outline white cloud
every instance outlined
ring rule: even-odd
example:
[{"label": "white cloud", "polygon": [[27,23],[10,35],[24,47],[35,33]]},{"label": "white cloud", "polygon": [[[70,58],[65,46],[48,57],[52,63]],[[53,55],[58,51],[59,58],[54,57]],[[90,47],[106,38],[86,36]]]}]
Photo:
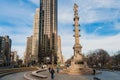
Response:
[{"label": "white cloud", "polygon": [[64,7],[60,7],[62,8],[59,8],[58,15],[58,21],[61,23],[68,23],[72,22],[73,18],[73,14],[71,10],[72,9],[67,8],[67,11]]},{"label": "white cloud", "polygon": [[68,60],[69,56],[70,58],[73,53],[73,48],[72,50],[74,43],[73,34],[72,34],[65,33],[61,34],[61,39],[62,49],[62,53],[65,57],[66,60],[67,58]]},{"label": "white cloud", "polygon": [[[104,49],[108,51],[110,54],[110,52],[114,52],[120,50],[120,44],[119,46],[120,37],[120,33],[116,35],[110,36],[101,36],[93,34],[88,34],[84,32],[81,32],[82,37],[80,37],[80,44],[81,44],[83,48],[82,47],[82,52],[86,54],[88,52],[91,50],[100,49]],[[62,43],[62,50],[63,54],[67,60],[69,57],[70,59],[71,55],[75,54],[73,52],[73,48],[74,42],[73,33],[64,33],[60,36],[63,36],[61,37]]]},{"label": "white cloud", "polygon": [[16,45],[14,46],[12,46],[12,50],[15,51],[17,51],[17,53],[19,56],[19,58],[23,59],[24,55],[23,57],[25,50],[26,47],[24,46],[17,45],[19,46]]},{"label": "white cloud", "polygon": [[[91,23],[99,21],[112,21],[119,18],[120,14],[119,11],[120,13],[119,7],[120,9],[119,3],[120,5],[120,1],[116,0],[91,0],[93,1],[89,0],[69,0],[69,4],[65,5],[61,3],[60,5],[59,3],[59,7],[62,8],[58,10],[60,10],[59,13],[59,21],[62,22],[71,23],[71,22],[73,18],[73,12],[74,14],[73,9],[74,2],[75,3],[77,3],[79,7],[79,14],[81,19],[80,20],[81,23]],[[113,8],[115,11],[112,11]]]},{"label": "white cloud", "polygon": [[114,25],[116,30],[120,30],[120,22],[116,22],[115,25]]},{"label": "white cloud", "polygon": [[119,4],[120,2],[119,0],[94,0],[97,4],[95,5],[99,5],[97,7],[112,8],[120,8]]},{"label": "white cloud", "polygon": [[[84,38],[82,39],[83,51],[85,52],[91,50],[100,49],[101,48],[107,50],[108,52],[120,50],[120,45],[119,44],[120,38],[120,34],[116,34],[118,35],[108,36],[103,36],[93,35],[94,37],[87,39],[89,38]],[[85,36],[90,36],[88,34]]]},{"label": "white cloud", "polygon": [[93,33],[95,33],[99,30],[103,28],[101,27],[97,27],[94,31]]},{"label": "white cloud", "polygon": [[40,0],[30,0],[31,2],[37,5],[39,5],[40,4]]}]

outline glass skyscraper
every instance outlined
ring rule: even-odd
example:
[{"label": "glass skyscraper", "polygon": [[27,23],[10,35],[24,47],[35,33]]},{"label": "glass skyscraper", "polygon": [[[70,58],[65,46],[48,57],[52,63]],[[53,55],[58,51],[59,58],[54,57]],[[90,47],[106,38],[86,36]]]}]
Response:
[{"label": "glass skyscraper", "polygon": [[40,15],[39,19],[40,17],[39,22],[39,44],[38,55],[38,59],[40,63],[57,63],[57,31],[58,33],[57,26],[57,0],[40,0]]}]

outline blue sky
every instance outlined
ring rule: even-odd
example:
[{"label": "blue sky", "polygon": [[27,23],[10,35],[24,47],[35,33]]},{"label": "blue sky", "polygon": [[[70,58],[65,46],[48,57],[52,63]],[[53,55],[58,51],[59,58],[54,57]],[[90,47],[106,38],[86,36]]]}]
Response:
[{"label": "blue sky", "polygon": [[[99,49],[101,48],[106,50],[111,54],[116,51],[119,50],[120,50],[120,18],[120,0],[68,0],[58,0],[58,27],[59,35],[61,36],[62,40],[62,52],[66,59],[73,55],[73,50],[72,48],[74,44],[73,31],[73,26],[72,26],[74,22],[73,21],[73,7],[74,3],[77,3],[79,7],[79,12],[80,20],[79,22],[81,26],[80,27],[81,30],[80,35],[81,33],[80,42],[83,47],[82,50],[82,52],[86,54],[91,50]],[[35,13],[35,9],[39,7],[39,0],[0,0],[0,36],[9,35],[12,40],[12,50],[16,50],[20,56],[21,57],[22,57],[26,47],[26,37],[31,36],[33,32],[33,18]]]}]

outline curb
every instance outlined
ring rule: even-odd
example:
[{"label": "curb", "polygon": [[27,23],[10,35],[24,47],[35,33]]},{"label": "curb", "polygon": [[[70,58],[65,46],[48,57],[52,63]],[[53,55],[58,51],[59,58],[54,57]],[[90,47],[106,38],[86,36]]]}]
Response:
[{"label": "curb", "polygon": [[48,69],[42,69],[44,70],[40,70],[34,71],[33,70],[32,75],[40,78],[47,78],[47,76],[45,75],[39,74],[39,75],[36,73],[46,71]]},{"label": "curb", "polygon": [[30,80],[34,80],[27,76],[28,73],[25,73],[24,76],[25,79]]},{"label": "curb", "polygon": [[[31,74],[36,77],[41,78],[45,79],[43,78],[49,78],[45,75],[39,74],[37,73],[45,71],[48,69],[40,69],[42,70],[33,71]],[[25,79],[30,80],[37,80],[30,77],[27,75],[29,73],[25,73],[24,76]]]}]

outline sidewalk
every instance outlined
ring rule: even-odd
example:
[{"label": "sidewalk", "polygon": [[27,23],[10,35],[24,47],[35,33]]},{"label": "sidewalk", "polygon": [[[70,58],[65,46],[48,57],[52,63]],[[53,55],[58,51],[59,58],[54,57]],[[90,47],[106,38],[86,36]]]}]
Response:
[{"label": "sidewalk", "polygon": [[[79,76],[79,75],[68,75],[68,74],[60,74],[58,73],[56,71],[54,80],[92,80],[92,76],[91,79],[88,79],[88,77],[85,76]],[[42,72],[38,74],[43,74],[43,75],[47,75],[48,77],[47,79],[41,79],[41,80],[51,80],[51,78],[50,78],[50,73],[48,71]],[[89,78],[90,78],[90,77]]]},{"label": "sidewalk", "polygon": [[[72,75],[64,74],[60,74],[56,72],[55,75],[55,76],[54,80],[93,80],[94,77],[97,77],[101,79],[102,80],[120,80],[120,75],[119,77],[120,72],[113,72],[103,71],[102,74],[94,75],[96,76],[92,75],[85,75],[87,76],[83,75]],[[43,80],[51,80],[50,75],[51,74],[47,71],[44,72],[42,72],[38,74],[43,74],[48,76],[48,78],[46,79],[40,79]]]}]

